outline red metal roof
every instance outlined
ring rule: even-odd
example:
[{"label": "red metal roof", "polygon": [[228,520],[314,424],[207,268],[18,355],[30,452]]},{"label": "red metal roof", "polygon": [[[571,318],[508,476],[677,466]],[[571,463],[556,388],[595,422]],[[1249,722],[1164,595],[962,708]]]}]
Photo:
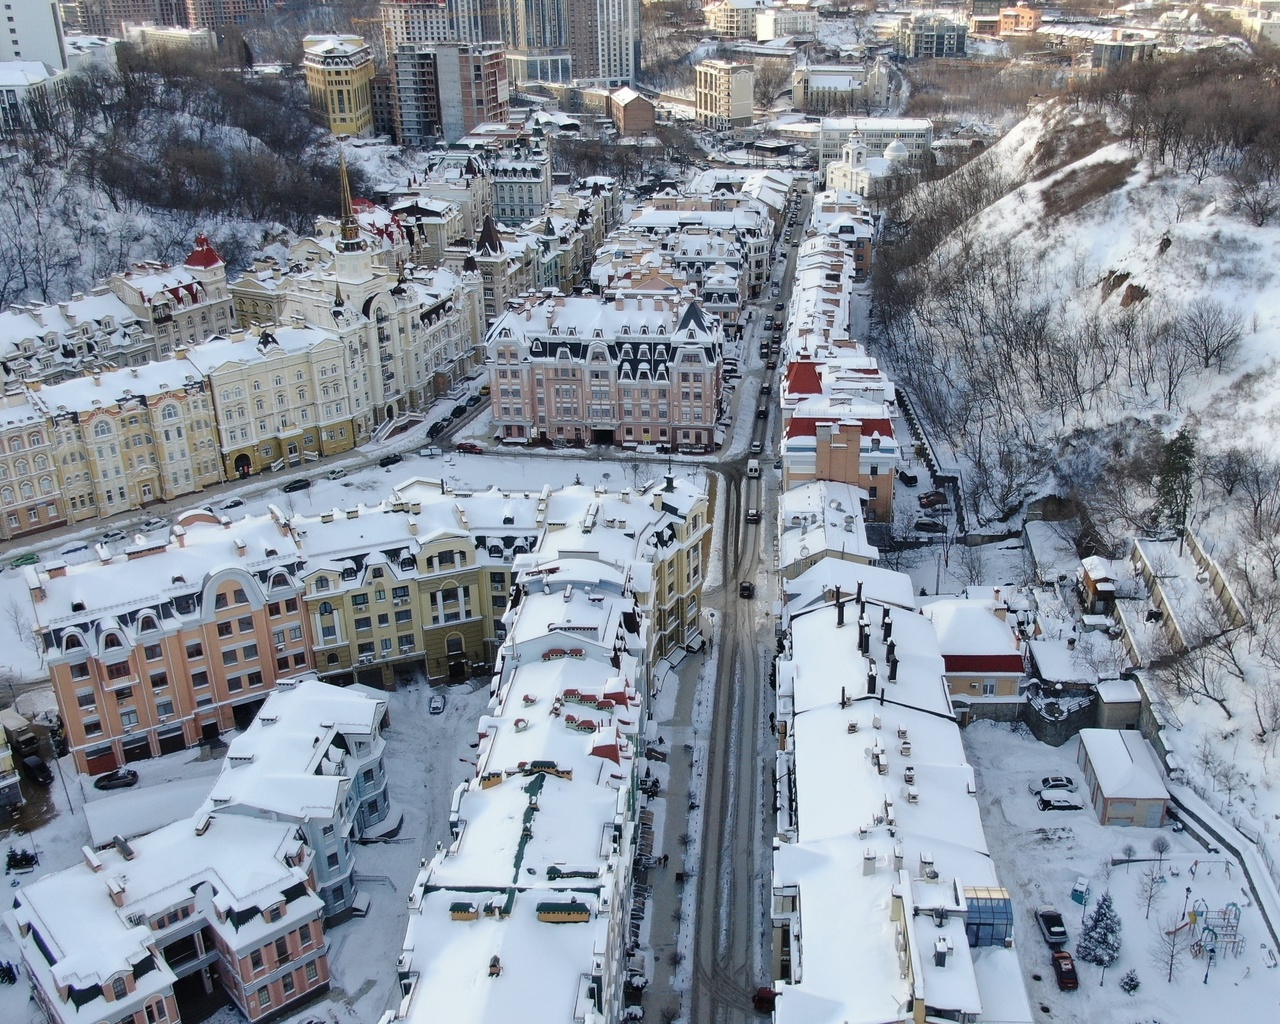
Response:
[{"label": "red metal roof", "polygon": [[224,261],[211,244],[205,234],[201,233],[196,236],[195,247],[185,261],[185,266],[209,269],[222,265]]}]

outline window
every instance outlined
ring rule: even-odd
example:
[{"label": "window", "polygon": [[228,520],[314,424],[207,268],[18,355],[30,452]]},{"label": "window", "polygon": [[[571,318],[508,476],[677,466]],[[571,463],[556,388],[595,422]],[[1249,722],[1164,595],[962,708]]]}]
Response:
[{"label": "window", "polygon": [[254,972],[261,970],[264,965],[263,957],[260,950],[253,950],[250,955],[251,968]]},{"label": "window", "polygon": [[228,691],[233,693],[241,691],[243,688],[243,679],[239,676],[230,676],[227,681],[227,685]]},{"label": "window", "polygon": [[252,687],[257,687],[263,685],[263,678],[261,672],[257,671],[249,672],[247,677],[249,686]]},{"label": "window", "polygon": [[120,712],[120,720],[122,725],[127,729],[138,726],[139,722],[139,717],[137,711],[131,709]]},{"label": "window", "polygon": [[95,706],[96,702],[96,698],[93,690],[90,689],[77,692],[77,703],[80,708],[91,708]]},{"label": "window", "polygon": [[153,1004],[148,1004],[146,1008],[147,1024],[156,1024],[167,1020],[167,1008],[162,998]]},{"label": "window", "polygon": [[126,677],[132,674],[129,663],[127,661],[108,666],[107,671],[107,675],[109,679],[117,679]]},{"label": "window", "polygon": [[146,660],[151,661],[162,659],[162,650],[160,645],[146,645],[144,648],[144,656]]},{"label": "window", "polygon": [[217,635],[220,637],[230,637],[232,634],[232,623],[228,621],[226,622],[219,622],[217,625]]},{"label": "window", "polygon": [[311,943],[311,932],[309,924],[303,924],[299,930],[299,937],[301,945],[305,947]]},{"label": "window", "polygon": [[259,657],[259,653],[257,644],[250,644],[243,648],[243,656],[245,661],[255,660]]},{"label": "window", "polygon": [[202,669],[192,673],[192,684],[193,688],[199,688],[207,686],[209,681],[207,672]]},{"label": "window", "polygon": [[174,712],[174,706],[172,700],[166,699],[157,702],[156,707],[157,715],[164,717],[171,716]]},{"label": "window", "polygon": [[203,651],[202,644],[198,642],[187,643],[186,650],[186,655],[188,659],[197,659],[203,657]]},{"label": "window", "polygon": [[250,632],[254,629],[254,624],[252,616],[243,616],[237,619],[237,625],[238,631],[242,633]]},{"label": "window", "polygon": [[121,1000],[125,998],[127,994],[127,986],[124,978],[117,978],[112,981],[112,989],[114,1000]]},{"label": "window", "polygon": [[335,870],[339,867],[340,861],[340,855],[336,852],[332,852],[327,857],[326,861],[327,865],[330,870]]},{"label": "window", "polygon": [[274,949],[276,958],[278,963],[287,963],[290,959],[287,939],[283,936],[276,939],[274,943]]},{"label": "window", "polygon": [[312,961],[307,963],[305,970],[307,982],[312,983],[318,980],[318,967],[315,961]]},{"label": "window", "polygon": [[167,672],[160,671],[152,673],[150,677],[150,682],[153,690],[158,690],[163,689],[168,686]]},{"label": "window", "polygon": [[238,588],[234,590],[234,602],[237,604],[242,604],[247,603],[247,595],[243,589]]},{"label": "window", "polygon": [[229,666],[238,664],[239,658],[239,652],[234,649],[222,651],[222,659],[224,666]]},{"label": "window", "polygon": [[290,973],[285,975],[281,978],[283,994],[287,996],[292,995],[295,990],[294,974]]},{"label": "window", "polygon": [[268,988],[264,986],[257,991],[257,1000],[259,1008],[265,1008],[269,1006],[271,1001],[270,993]]}]

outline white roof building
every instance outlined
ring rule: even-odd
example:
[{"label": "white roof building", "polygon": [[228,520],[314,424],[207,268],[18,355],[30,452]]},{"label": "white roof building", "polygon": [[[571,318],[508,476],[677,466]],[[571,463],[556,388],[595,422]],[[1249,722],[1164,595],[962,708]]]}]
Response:
[{"label": "white roof building", "polygon": [[[781,1023],[913,1021],[922,1006],[926,1017],[1004,1022],[1032,1020],[1013,942],[1012,906],[990,860],[974,795],[974,774],[968,766],[943,679],[943,664],[929,621],[914,611],[876,599],[895,590],[859,566],[854,594],[827,592],[790,617],[786,651],[778,661],[777,686],[779,808],[773,884],[775,942],[791,949],[785,975],[773,983],[779,994],[773,1019]],[[897,599],[907,599],[908,580]]]}]

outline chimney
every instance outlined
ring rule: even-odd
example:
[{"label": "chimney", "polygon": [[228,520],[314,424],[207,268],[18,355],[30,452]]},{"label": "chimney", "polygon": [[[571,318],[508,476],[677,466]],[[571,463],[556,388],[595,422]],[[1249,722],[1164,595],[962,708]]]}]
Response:
[{"label": "chimney", "polygon": [[867,676],[867,694],[874,695],[876,691],[877,683],[878,669],[875,661],[871,661],[869,665]]},{"label": "chimney", "polygon": [[117,876],[106,880],[107,888],[113,903],[117,908],[124,906],[125,896],[124,882]]},{"label": "chimney", "polygon": [[121,835],[116,835],[112,837],[112,842],[125,860],[131,862],[134,858],[134,852],[128,842]]},{"label": "chimney", "polygon": [[835,592],[835,603],[837,614],[837,620],[836,624],[837,628],[843,628],[844,624],[844,604],[842,599],[840,587],[837,586]]},{"label": "chimney", "polygon": [[96,372],[92,374],[92,378],[96,387],[101,387],[102,381],[100,373]]},{"label": "chimney", "polygon": [[50,579],[61,578],[67,576],[67,564],[63,562],[59,562],[48,565],[47,574]]},{"label": "chimney", "polygon": [[863,856],[863,876],[875,875],[876,869],[877,853],[871,848],[865,848]]},{"label": "chimney", "polygon": [[939,937],[936,941],[934,947],[934,965],[940,969],[946,966],[948,955],[951,949],[951,945],[947,939],[943,937]]},{"label": "chimney", "polygon": [[863,581],[859,580],[857,585],[856,594],[856,599],[860,605],[863,601]]},{"label": "chimney", "polygon": [[236,538],[235,545],[238,556],[245,557],[247,553],[247,544],[242,540]]},{"label": "chimney", "polygon": [[889,643],[892,633],[892,619],[887,613],[887,608],[886,613],[882,621],[882,642]]},{"label": "chimney", "polygon": [[103,864],[99,858],[90,847],[86,845],[81,848],[83,857],[87,866],[95,873],[99,872],[103,869]]}]

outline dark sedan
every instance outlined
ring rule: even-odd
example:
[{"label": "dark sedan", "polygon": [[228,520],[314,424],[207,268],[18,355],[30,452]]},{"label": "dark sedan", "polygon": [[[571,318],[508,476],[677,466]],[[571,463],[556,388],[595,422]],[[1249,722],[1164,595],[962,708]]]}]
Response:
[{"label": "dark sedan", "polygon": [[138,774],[136,770],[124,768],[119,768],[95,779],[93,783],[94,788],[100,790],[108,790],[130,788],[138,782]]}]

